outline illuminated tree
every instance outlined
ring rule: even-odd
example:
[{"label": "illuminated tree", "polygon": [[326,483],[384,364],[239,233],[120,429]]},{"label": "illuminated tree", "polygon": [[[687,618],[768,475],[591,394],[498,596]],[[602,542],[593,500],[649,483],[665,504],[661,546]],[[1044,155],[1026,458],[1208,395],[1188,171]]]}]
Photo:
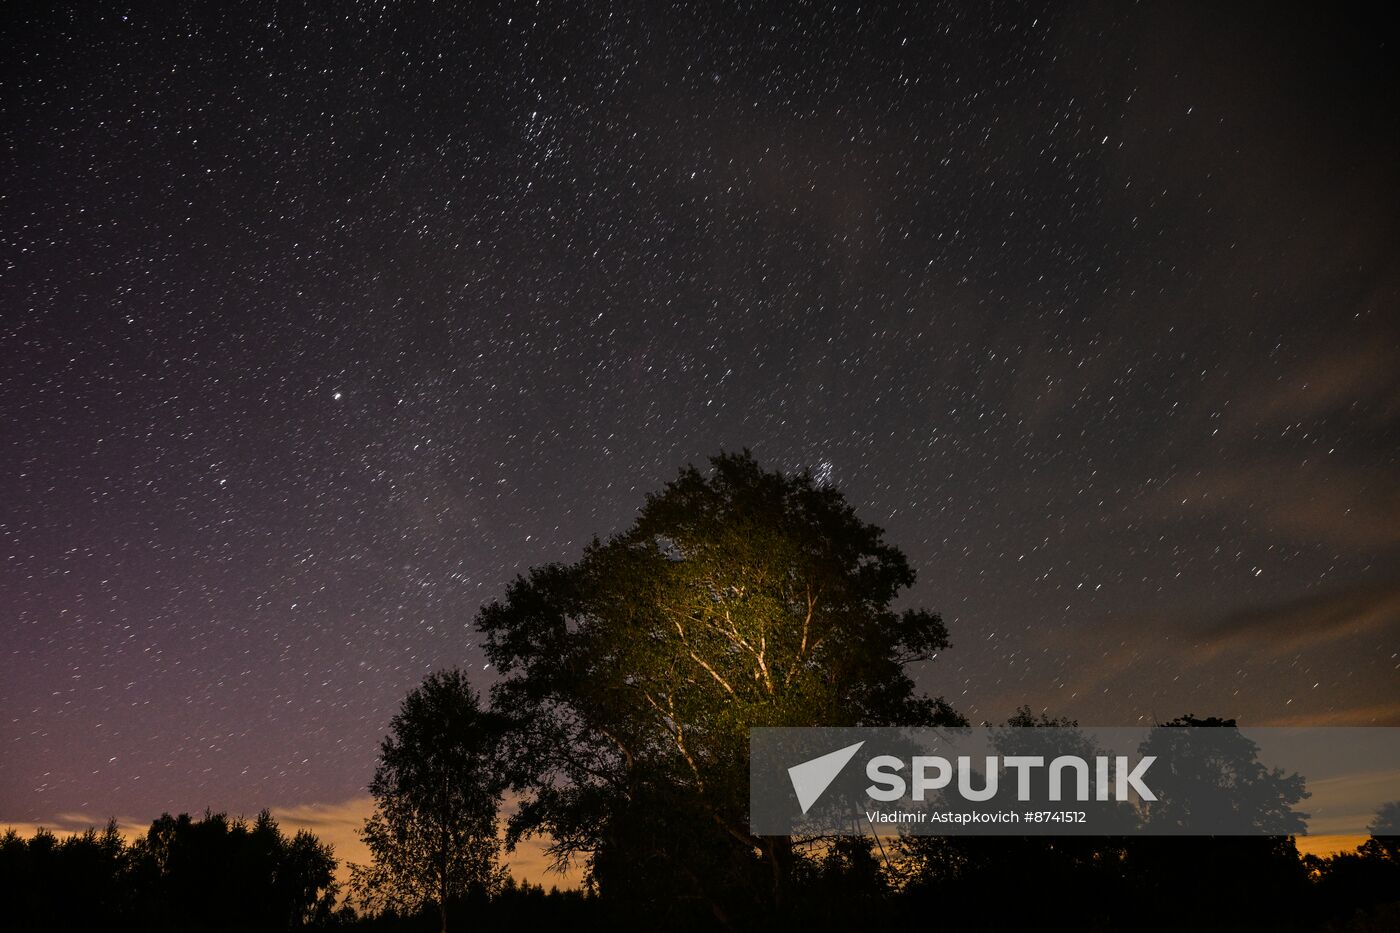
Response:
[{"label": "illuminated tree", "polygon": [[922,610],[894,611],[892,602],[915,578],[905,556],[874,526],[859,519],[840,493],[810,477],[764,471],[747,452],[713,457],[708,476],[691,467],[646,502],[633,526],[603,543],[595,539],[577,563],[534,568],[479,614],[489,657],[505,677],[494,691],[493,707],[514,719],[511,774],[523,801],[510,826],[511,839],[543,829],[554,838],[552,854],[561,862],[583,858],[597,883],[615,896],[650,896],[655,904],[699,899],[721,918],[748,900],[781,900],[795,854],[792,839],[753,837],[747,827],[748,729],[757,726],[949,723],[959,719],[944,703],[917,693],[905,665],[932,657],[949,643],[939,616]]},{"label": "illuminated tree", "polygon": [[501,791],[494,768],[498,735],[492,714],[483,711],[464,674],[454,670],[434,673],[406,697],[382,744],[379,763],[369,788],[377,804],[360,833],[372,856],[371,865],[352,865],[352,889],[361,906],[372,912],[412,913],[435,904],[443,932],[448,929],[448,906],[472,894],[489,894],[498,887],[504,874],[497,864],[499,849],[496,818]]}]

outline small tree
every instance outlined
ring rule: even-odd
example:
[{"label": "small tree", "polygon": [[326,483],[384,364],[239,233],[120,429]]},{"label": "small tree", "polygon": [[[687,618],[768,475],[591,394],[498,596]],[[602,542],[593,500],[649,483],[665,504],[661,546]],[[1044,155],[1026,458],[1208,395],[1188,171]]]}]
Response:
[{"label": "small tree", "polygon": [[500,884],[504,873],[498,864],[499,847],[496,819],[501,793],[494,762],[498,734],[492,714],[481,710],[478,697],[460,670],[435,672],[407,696],[391,724],[391,734],[382,741],[379,763],[369,788],[377,806],[359,833],[373,856],[371,865],[352,865],[352,892],[363,908],[372,911],[414,912],[436,904],[443,932],[448,929],[448,905],[471,895],[490,895]]},{"label": "small tree", "polygon": [[1359,848],[1362,855],[1372,858],[1386,859],[1394,863],[1400,864],[1400,801],[1391,801],[1381,805],[1368,827],[1370,838]]}]

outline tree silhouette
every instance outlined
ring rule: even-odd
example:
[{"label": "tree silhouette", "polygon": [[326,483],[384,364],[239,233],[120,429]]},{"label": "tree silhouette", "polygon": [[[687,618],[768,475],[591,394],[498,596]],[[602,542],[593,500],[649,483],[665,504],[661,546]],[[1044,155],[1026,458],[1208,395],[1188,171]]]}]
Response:
[{"label": "tree silhouette", "polygon": [[1388,802],[1379,808],[1369,826],[1370,836],[1355,852],[1339,853],[1327,859],[1309,857],[1307,861],[1316,883],[1324,916],[1334,922],[1334,928],[1353,930],[1400,930],[1400,856],[1400,802]]},{"label": "tree silhouette", "polygon": [[1227,927],[1290,929],[1304,912],[1309,896],[1307,874],[1291,834],[1305,830],[1305,815],[1294,807],[1309,795],[1302,776],[1267,767],[1258,760],[1258,746],[1238,730],[1236,720],[1186,715],[1153,727],[1138,750],[1143,755],[1155,755],[1151,785],[1158,799],[1140,805],[1146,831],[1189,830],[1193,835],[1163,838],[1150,836],[1127,840],[1127,866],[1136,898],[1161,924],[1175,928],[1204,915]]},{"label": "tree silhouette", "polygon": [[370,865],[352,865],[352,889],[358,903],[372,911],[414,912],[435,904],[443,932],[448,929],[449,905],[469,896],[490,894],[502,881],[496,818],[501,792],[495,764],[499,734],[494,715],[481,709],[478,696],[460,670],[434,672],[405,698],[381,747],[380,760],[369,788],[376,804],[360,833],[373,858]]},{"label": "tree silhouette", "polygon": [[333,881],[336,863],[330,848],[304,830],[289,839],[266,810],[253,823],[209,812],[201,819],[165,814],[153,822],[148,832],[128,846],[112,820],[103,830],[91,829],[61,839],[43,828],[27,841],[11,830],[0,837],[0,914],[9,929],[182,931],[287,931],[328,924],[338,889]]},{"label": "tree silhouette", "polygon": [[0,914],[14,924],[13,928],[92,929],[129,915],[132,899],[126,881],[131,855],[113,820],[103,830],[91,829],[62,839],[42,828],[27,842],[12,829],[0,837]]},{"label": "tree silhouette", "polygon": [[595,539],[577,563],[534,568],[478,615],[489,658],[505,676],[493,693],[494,707],[515,719],[512,777],[524,800],[510,827],[512,839],[541,829],[553,836],[556,860],[584,857],[595,881],[616,896],[644,896],[656,904],[703,901],[722,919],[754,895],[780,902],[797,853],[792,838],[755,838],[747,830],[748,729],[757,726],[951,723],[961,721],[944,703],[916,693],[904,665],[931,657],[949,643],[940,617],[922,610],[894,611],[892,601],[915,580],[904,554],[884,541],[881,530],[859,519],[837,490],[814,482],[810,475],[764,471],[748,452],[713,457],[708,476],[691,466],[646,502],[634,525],[603,543]]},{"label": "tree silhouette", "polygon": [[1303,776],[1265,767],[1258,759],[1258,746],[1239,731],[1235,721],[1216,718],[1199,719],[1188,714],[1152,730],[1139,750],[1142,755],[1157,756],[1152,782],[1158,800],[1142,804],[1145,826],[1193,827],[1196,831],[1222,835],[1266,833],[1285,836],[1305,831],[1307,814],[1296,811],[1295,806],[1309,796]]},{"label": "tree silhouette", "polygon": [[[1089,928],[1108,923],[1123,898],[1121,879],[1123,844],[1117,834],[1131,833],[1136,827],[1136,814],[1127,802],[1076,801],[1071,808],[1088,812],[1094,825],[1104,829],[1105,835],[902,835],[894,845],[899,879],[906,898],[953,923],[992,929],[1024,925],[1018,913],[991,918],[986,906],[1006,894],[1009,879],[1013,879],[1017,896],[1027,903],[1051,903],[1074,891],[1094,892],[1076,905],[1077,919]],[[1106,752],[1071,719],[1035,713],[1025,704],[992,734],[991,745],[999,756],[1036,755],[1048,762],[1061,755],[1074,755],[1087,761]],[[1047,771],[1040,770],[1030,779],[1030,801],[1020,802],[1014,781],[1002,781],[988,808],[1059,810],[1066,805],[1050,798]],[[944,795],[940,808],[969,811],[973,806],[957,795]],[[1097,776],[1090,778],[1091,789],[1097,786]]]},{"label": "tree silhouette", "polygon": [[1400,866],[1400,801],[1390,801],[1381,806],[1368,826],[1370,837],[1362,848],[1365,853],[1377,858],[1387,859]]},{"label": "tree silhouette", "polygon": [[318,924],[328,919],[337,894],[334,878],[336,863],[330,848],[303,829],[289,839],[266,809],[250,824],[241,818],[231,819],[222,813],[206,813],[202,819],[165,814],[153,822],[148,832],[131,846],[131,886],[138,899],[140,925],[150,929],[247,929],[290,930]]}]

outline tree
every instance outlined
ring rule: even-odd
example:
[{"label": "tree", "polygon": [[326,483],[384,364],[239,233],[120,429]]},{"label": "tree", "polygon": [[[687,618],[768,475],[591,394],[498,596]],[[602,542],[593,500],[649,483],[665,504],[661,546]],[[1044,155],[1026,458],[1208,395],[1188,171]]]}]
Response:
[{"label": "tree", "polygon": [[504,676],[494,689],[493,706],[514,719],[511,777],[523,800],[509,827],[510,840],[541,830],[551,835],[557,862],[584,859],[594,882],[616,895],[649,896],[652,908],[701,900],[722,920],[753,895],[780,900],[795,856],[793,839],[755,838],[747,829],[748,729],[755,726],[923,725],[962,722],[944,702],[917,693],[905,666],[932,657],[949,643],[940,617],[924,610],[894,611],[894,598],[914,582],[914,570],[877,527],[859,519],[838,490],[815,482],[811,475],[764,471],[747,451],[712,457],[709,475],[689,466],[659,493],[649,496],[633,526],[603,542],[595,539],[576,563],[534,568],[478,614],[488,656]]},{"label": "tree", "polygon": [[1155,756],[1153,784],[1158,800],[1142,804],[1145,825],[1150,829],[1163,826],[1190,827],[1222,835],[1270,833],[1282,837],[1306,831],[1306,813],[1297,812],[1295,806],[1310,795],[1303,776],[1269,768],[1258,760],[1259,747],[1239,730],[1234,719],[1198,718],[1188,714],[1152,730],[1138,751],[1144,756]]},{"label": "tree", "polygon": [[[894,846],[897,873],[905,900],[922,912],[935,912],[950,925],[996,929],[1003,920],[1009,929],[1025,923],[1014,913],[1001,918],[989,916],[986,905],[1004,897],[1013,886],[1017,898],[1026,903],[1055,903],[1068,895],[1076,897],[1076,921],[1088,928],[1112,928],[1116,912],[1125,902],[1122,887],[1123,840],[1108,832],[1127,834],[1136,830],[1137,816],[1128,802],[1090,800],[1075,804],[1104,835],[1055,835],[903,834]],[[1077,720],[1034,712],[1024,704],[1000,728],[991,726],[990,745],[1004,762],[1009,756],[1034,756],[1048,762],[1062,755],[1074,755],[1086,761],[1110,752],[1079,728]],[[991,801],[977,806],[995,809],[1061,810],[1065,805],[1050,798],[1047,770],[1038,770],[1029,781],[1029,800],[1019,800],[1016,782],[1003,780]],[[938,807],[966,811],[978,808],[955,795],[945,794]],[[1089,788],[1097,788],[1097,777],[1092,777]]]},{"label": "tree", "polygon": [[11,830],[0,837],[0,901],[12,929],[181,931],[283,931],[326,926],[338,892],[333,878],[337,864],[331,848],[303,829],[289,839],[266,809],[252,823],[220,813],[206,813],[202,819],[164,814],[152,823],[149,831],[128,846],[113,819],[103,830],[89,829],[61,840],[42,828],[28,843]]},{"label": "tree", "polygon": [[130,920],[130,892],[126,884],[131,852],[112,820],[100,831],[94,828],[61,839],[42,827],[27,843],[13,828],[0,835],[0,903],[3,907],[5,921],[14,929],[85,930],[122,925]]},{"label": "tree", "polygon": [[1333,922],[1327,929],[1366,930],[1397,929],[1400,918],[1400,859],[1400,802],[1387,802],[1380,807],[1369,826],[1370,837],[1353,852],[1337,853],[1327,858],[1308,855],[1307,863],[1316,883],[1317,895],[1321,913]]},{"label": "tree", "polygon": [[130,848],[131,869],[127,883],[136,902],[136,928],[151,930],[298,929],[323,923],[331,913],[338,891],[333,877],[337,864],[331,848],[303,829],[289,839],[266,809],[252,822],[207,811],[202,819],[164,814]]},{"label": "tree", "polygon": [[[1152,728],[1137,751],[1155,757],[1150,784],[1158,800],[1140,803],[1145,835],[1126,840],[1127,864],[1134,895],[1143,910],[1175,929],[1209,915],[1224,929],[1287,929],[1305,907],[1309,892],[1307,875],[1292,834],[1305,831],[1307,814],[1294,808],[1310,795],[1303,776],[1267,766],[1258,759],[1259,748],[1231,719],[1185,715]],[[1149,834],[1163,830],[1188,831],[1192,835],[1154,836]],[[1257,892],[1269,892],[1267,897],[1250,896]]]},{"label": "tree", "polygon": [[352,886],[356,899],[369,911],[415,912],[435,904],[443,931],[447,931],[449,905],[470,896],[488,894],[499,886],[503,873],[497,862],[499,847],[496,818],[501,795],[495,760],[498,737],[495,716],[481,709],[478,696],[460,670],[433,673],[407,696],[391,723],[391,734],[382,741],[379,761],[370,788],[376,808],[359,833],[373,856],[371,865],[352,865]]},{"label": "tree", "polygon": [[1378,809],[1368,828],[1370,837],[1362,847],[1363,853],[1372,857],[1386,859],[1400,865],[1400,801],[1392,801],[1384,804]]}]

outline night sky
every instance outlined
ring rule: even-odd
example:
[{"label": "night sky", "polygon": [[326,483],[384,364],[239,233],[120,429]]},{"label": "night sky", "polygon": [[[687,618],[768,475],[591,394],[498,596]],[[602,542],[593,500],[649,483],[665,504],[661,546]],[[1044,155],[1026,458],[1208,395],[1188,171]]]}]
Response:
[{"label": "night sky", "polygon": [[1074,3],[1047,7],[952,2],[883,7],[598,8],[244,4],[223,11],[77,4],[31,13],[7,6],[0,68],[0,822],[153,817],[166,810],[338,807],[362,799],[387,722],[405,693],[433,669],[462,664],[483,689],[492,681],[471,626],[476,610],[530,565],[576,558],[590,537],[619,530],[684,464],[748,446],[765,466],[813,470],[907,552],[920,577],[908,600],[944,613],[954,645],[917,676],[975,721],[1001,721],[1020,704],[1097,725],[1133,725],[1192,712],[1263,724],[1400,724],[1400,83],[1393,35],[1365,11],[1290,10],[1280,5]]}]

